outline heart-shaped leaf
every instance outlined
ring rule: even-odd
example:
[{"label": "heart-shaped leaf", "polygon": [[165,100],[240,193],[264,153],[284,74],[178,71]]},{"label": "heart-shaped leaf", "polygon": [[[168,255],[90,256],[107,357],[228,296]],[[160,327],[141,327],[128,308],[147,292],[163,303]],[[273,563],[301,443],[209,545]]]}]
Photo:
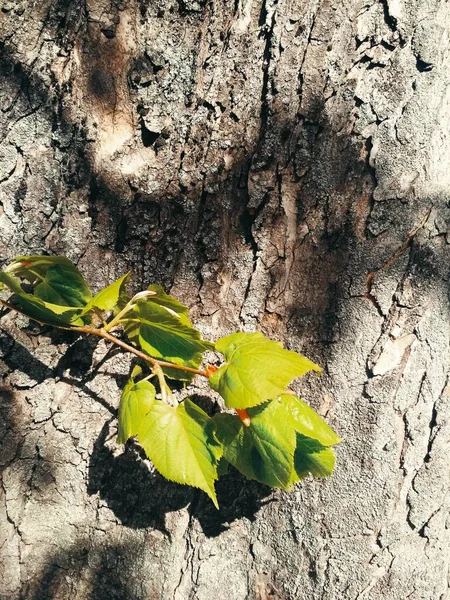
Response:
[{"label": "heart-shaped leaf", "polygon": [[31,294],[24,292],[18,280],[6,273],[0,271],[0,281],[14,293],[13,297],[22,311],[31,318],[37,321],[52,324],[56,326],[80,326],[84,325],[84,320],[80,318],[81,313],[81,309],[58,305],[46,302],[38,298]]},{"label": "heart-shaped leaf", "polygon": [[[154,302],[152,297],[147,300],[138,303],[132,310],[127,317],[122,320],[128,337],[140,346],[142,350],[154,358],[158,358],[175,364],[197,368],[202,360],[202,353],[211,348],[211,344],[201,339],[200,333],[174,312],[163,305]],[[171,372],[167,369],[166,373],[169,377]]]},{"label": "heart-shaped leaf", "polygon": [[77,307],[84,308],[91,299],[91,293],[84,279],[76,270],[60,265],[55,265],[48,268],[45,275],[41,276],[40,281],[34,288],[34,296],[48,303],[64,306]]},{"label": "heart-shaped leaf", "polygon": [[[14,297],[22,311],[35,320],[56,325],[85,325],[85,320],[81,318],[82,309],[91,298],[91,294],[85,281],[78,270],[68,258],[57,256],[23,256],[17,258],[0,273],[0,281],[14,293]],[[17,278],[23,279],[33,287],[32,293],[24,290]]]},{"label": "heart-shaped leaf", "polygon": [[215,348],[224,355],[226,362],[209,379],[210,386],[223,397],[227,406],[241,409],[255,406],[282,394],[288,384],[295,378],[300,377],[312,370],[320,372],[321,368],[307,358],[293,351],[286,350],[278,343],[270,340],[260,333],[241,333],[231,334],[215,343]]},{"label": "heart-shaped leaf", "polygon": [[216,434],[223,447],[224,458],[249,479],[253,479],[270,486],[288,489],[291,485],[294,472],[294,454],[296,443],[296,434],[291,422],[287,419],[285,409],[279,401],[273,401],[247,411],[250,417],[250,426],[245,426],[238,416],[226,414],[216,414],[213,418],[216,428]]},{"label": "heart-shaped leaf", "polygon": [[182,404],[174,408],[156,400],[152,408],[146,415],[141,427],[138,432],[138,438],[147,455],[161,475],[177,483],[190,485],[201,489],[208,494],[218,509],[218,505],[213,482],[217,479],[217,465],[222,453],[221,448],[214,436],[209,416],[187,398]]},{"label": "heart-shaped leaf", "polygon": [[64,306],[77,307],[84,307],[91,298],[91,294],[86,282],[77,268],[68,258],[60,256],[22,256],[17,258],[3,270],[7,273],[26,280],[35,286],[33,295],[48,303]]}]

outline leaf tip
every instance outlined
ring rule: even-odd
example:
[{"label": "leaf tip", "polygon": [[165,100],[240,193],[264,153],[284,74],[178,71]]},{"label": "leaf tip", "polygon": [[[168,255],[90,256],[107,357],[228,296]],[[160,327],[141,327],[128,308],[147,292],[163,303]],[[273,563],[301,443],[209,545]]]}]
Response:
[{"label": "leaf tip", "polygon": [[220,508],[215,491],[214,490],[214,494],[208,494],[214,505],[217,510],[220,510]]}]

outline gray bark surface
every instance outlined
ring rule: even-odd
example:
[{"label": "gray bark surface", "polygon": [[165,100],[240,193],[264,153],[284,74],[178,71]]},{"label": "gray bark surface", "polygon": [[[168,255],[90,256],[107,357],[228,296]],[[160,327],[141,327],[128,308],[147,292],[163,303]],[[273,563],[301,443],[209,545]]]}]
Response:
[{"label": "gray bark surface", "polygon": [[[73,259],[96,290],[131,269],[136,290],[155,281],[190,306],[193,322],[212,340],[237,329],[260,330],[324,366],[322,378],[306,378],[294,386],[343,437],[335,474],[329,480],[307,480],[291,493],[275,492],[232,473],[218,483],[219,513],[203,493],[166,482],[150,469],[136,448],[115,444],[117,405],[131,360],[119,354],[104,361],[108,346],[30,324],[25,318],[8,314],[0,321],[0,600],[186,600],[268,600],[444,600],[449,598],[450,498],[449,304],[448,297],[450,164],[450,4],[443,0],[234,0],[112,0],[5,0],[0,8],[0,256],[6,261],[19,254],[58,253]],[[200,402],[208,392],[198,384],[193,389]]]}]

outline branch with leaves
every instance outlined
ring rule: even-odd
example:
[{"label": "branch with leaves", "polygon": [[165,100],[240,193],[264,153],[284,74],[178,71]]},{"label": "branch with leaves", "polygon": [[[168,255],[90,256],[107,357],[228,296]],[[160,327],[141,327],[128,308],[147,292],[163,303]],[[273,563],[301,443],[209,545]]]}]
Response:
[{"label": "branch with leaves", "polygon": [[[230,464],[247,477],[273,487],[287,490],[310,473],[318,478],[332,474],[335,462],[332,446],[340,442],[340,438],[313,409],[286,388],[292,381],[310,371],[321,372],[320,368],[307,358],[258,333],[235,333],[222,338],[215,343],[204,340],[190,321],[187,308],[156,284],[130,298],[127,293],[128,273],[94,296],[79,271],[69,259],[58,256],[24,256],[17,258],[0,273],[0,291],[13,294],[0,302],[6,309],[14,310],[42,324],[99,337],[137,356],[147,369],[148,374],[139,366],[134,368],[121,394],[118,419],[118,442],[123,444],[135,436],[157,470],[169,480],[199,488],[207,493],[218,509],[214,483]],[[175,379],[189,383],[195,375],[207,378],[211,389],[219,393],[230,412],[220,412],[211,417],[187,398],[177,405],[168,382]],[[220,353],[224,359],[222,366],[207,365],[201,369],[204,352],[212,350]]]}]

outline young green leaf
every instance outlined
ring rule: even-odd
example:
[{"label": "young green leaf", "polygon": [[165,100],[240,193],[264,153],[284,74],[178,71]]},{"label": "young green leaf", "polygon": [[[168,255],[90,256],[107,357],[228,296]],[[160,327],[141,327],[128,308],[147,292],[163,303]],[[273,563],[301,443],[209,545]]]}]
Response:
[{"label": "young green leaf", "polygon": [[28,293],[24,292],[18,280],[6,273],[0,271],[0,282],[6,286],[14,293],[13,297],[22,311],[31,318],[39,322],[44,322],[52,324],[56,326],[79,326],[84,325],[84,321],[80,317],[81,309],[58,305],[46,302]]},{"label": "young green leaf", "polygon": [[213,482],[217,479],[217,465],[222,453],[220,445],[214,437],[208,415],[188,399],[181,404],[175,408],[156,400],[152,409],[148,412],[138,433],[138,438],[148,457],[160,473],[169,480],[199,488],[208,494],[218,509],[218,505]]},{"label": "young green leaf", "polygon": [[125,292],[130,275],[129,272],[104,289],[97,293],[89,302],[83,310],[83,314],[86,314],[94,309],[98,309],[105,312],[110,311],[117,307],[119,303],[119,300]]},{"label": "young green leaf", "polygon": [[255,406],[282,394],[288,384],[295,378],[300,377],[312,370],[320,372],[321,368],[305,357],[293,351],[286,350],[278,343],[270,340],[260,333],[247,333],[241,332],[224,337],[216,342],[215,348],[224,355],[226,362],[209,379],[210,386],[223,397],[227,406],[241,409]]},{"label": "young green leaf", "polygon": [[188,326],[193,327],[189,319],[189,312],[188,308],[173,297],[165,293],[161,285],[153,284],[148,287],[148,290],[153,292],[156,294],[149,298],[149,302],[155,303],[165,308],[170,314],[178,316],[180,322]]},{"label": "young green leaf", "polygon": [[119,408],[118,421],[118,443],[125,443],[129,438],[137,435],[143,424],[146,415],[152,408],[154,404],[156,391],[154,386],[150,382],[145,380],[137,382],[134,379],[141,374],[141,369],[137,366],[133,371],[131,377],[126,384],[122,392]]},{"label": "young green leaf", "polygon": [[91,299],[91,293],[82,275],[73,263],[65,257],[59,256],[22,256],[17,258],[4,269],[5,273],[24,279],[35,285],[33,295],[46,302],[63,306],[82,307]]},{"label": "young green leaf", "polygon": [[152,297],[147,300],[138,303],[132,310],[127,317],[122,320],[128,337],[140,346],[143,351],[155,358],[171,362],[175,364],[197,368],[202,360],[202,353],[211,347],[210,343],[202,340],[199,332],[189,325],[176,314],[168,311],[166,307],[153,302]]},{"label": "young green leaf", "polygon": [[294,427],[297,432],[309,438],[313,438],[325,447],[331,446],[340,443],[342,440],[326,422],[309,406],[304,401],[294,396],[285,394],[279,397],[291,419]]},{"label": "young green leaf", "polygon": [[296,443],[296,434],[291,422],[287,419],[284,407],[277,401],[273,401],[247,411],[251,419],[249,426],[245,426],[238,416],[227,414],[216,414],[213,418],[216,428],[216,434],[223,447],[224,458],[248,478],[253,479],[270,486],[287,489],[291,486],[294,473],[294,454]]},{"label": "young green leaf", "polygon": [[5,267],[4,271],[12,275],[25,279],[30,283],[32,283],[45,276],[49,268],[56,265],[60,266],[81,276],[81,274],[72,262],[67,258],[63,256],[54,256],[37,255],[33,256],[20,256],[15,258],[10,264]]},{"label": "young green leaf", "polygon": [[297,433],[297,444],[294,456],[295,471],[300,479],[305,478],[310,473],[316,477],[326,477],[332,474],[335,464],[335,456],[333,450],[324,446],[314,439],[309,438],[301,434]]},{"label": "young green leaf", "polygon": [[91,293],[85,281],[76,269],[72,268],[67,268],[61,265],[55,265],[48,268],[45,274],[39,278],[40,280],[34,289],[34,296],[48,303],[64,306],[77,307],[85,307],[87,303],[91,300]]}]

